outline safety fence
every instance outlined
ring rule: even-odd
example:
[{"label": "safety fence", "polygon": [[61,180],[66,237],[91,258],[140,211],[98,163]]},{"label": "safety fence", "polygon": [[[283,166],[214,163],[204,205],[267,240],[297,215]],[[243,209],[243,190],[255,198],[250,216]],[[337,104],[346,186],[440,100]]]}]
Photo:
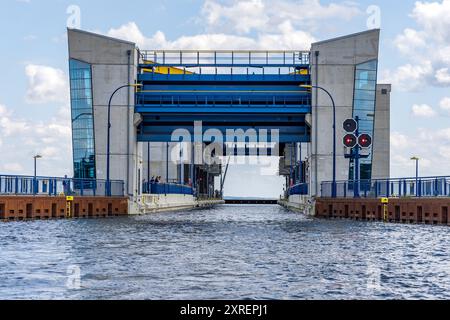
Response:
[{"label": "safety fence", "polygon": [[124,196],[124,181],[112,180],[109,183],[110,192],[108,194],[108,184],[106,180],[92,179],[78,179],[55,177],[12,176],[11,175],[0,175],[0,195],[38,195],[57,196],[61,195],[72,196],[107,196],[120,197]]},{"label": "safety fence", "polygon": [[146,194],[174,194],[189,195],[193,195],[193,187],[177,184],[154,183],[144,183],[143,186],[143,193]]},{"label": "safety fence", "polygon": [[308,184],[303,183],[294,186],[289,189],[289,194],[290,196],[295,195],[308,195],[309,189],[309,188]]},{"label": "safety fence", "polygon": [[177,50],[155,50],[149,51],[145,50],[141,52],[141,58],[146,65],[165,66],[170,66],[174,67],[183,66],[195,66],[214,67],[229,66],[233,67],[246,66],[300,66],[309,65],[310,61],[310,51],[234,51],[230,50],[210,51],[185,50],[181,51]]},{"label": "safety fence", "polygon": [[[421,198],[422,197],[450,197],[450,177],[446,176],[440,176],[438,177],[404,178],[386,179],[367,180],[349,181],[340,181],[336,182],[337,198],[378,198],[383,197],[390,198],[413,197]],[[321,189],[321,193],[322,197],[331,197],[333,182],[322,182]]]}]

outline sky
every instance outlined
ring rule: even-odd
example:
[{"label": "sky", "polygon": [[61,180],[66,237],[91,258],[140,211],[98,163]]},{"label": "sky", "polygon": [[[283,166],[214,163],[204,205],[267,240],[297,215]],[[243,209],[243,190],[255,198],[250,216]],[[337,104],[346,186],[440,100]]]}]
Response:
[{"label": "sky", "polygon": [[[180,49],[309,49],[311,42],[328,39],[377,27],[381,27],[381,41],[378,82],[393,84],[391,111],[391,177],[414,176],[415,168],[411,156],[420,156],[421,176],[450,175],[450,0],[432,1],[391,1],[259,0],[154,0],[150,1],[64,0],[1,0],[0,5],[0,28],[2,35],[0,46],[0,174],[33,174],[33,155],[39,153],[44,157],[39,163],[39,174],[57,176],[72,175],[70,113],[68,81],[68,61],[66,27],[74,27],[136,42],[140,48],[149,49],[175,48]],[[253,165],[231,170],[227,186],[229,190],[240,190],[243,173],[248,175],[247,189],[259,190],[257,195],[273,194],[273,189],[281,190],[282,180],[276,177],[260,177],[260,169]]]}]

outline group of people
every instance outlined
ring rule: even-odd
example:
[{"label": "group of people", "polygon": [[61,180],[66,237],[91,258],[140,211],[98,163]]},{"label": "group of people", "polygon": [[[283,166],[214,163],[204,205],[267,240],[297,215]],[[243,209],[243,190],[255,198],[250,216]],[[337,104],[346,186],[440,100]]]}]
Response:
[{"label": "group of people", "polygon": [[153,176],[150,181],[150,184],[158,184],[162,182],[162,177],[160,176],[156,176],[158,177]]}]

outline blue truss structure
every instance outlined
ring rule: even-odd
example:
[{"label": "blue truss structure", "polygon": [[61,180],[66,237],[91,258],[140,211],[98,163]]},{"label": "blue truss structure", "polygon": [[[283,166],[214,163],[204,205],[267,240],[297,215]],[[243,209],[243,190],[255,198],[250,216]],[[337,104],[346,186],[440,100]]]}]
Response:
[{"label": "blue truss structure", "polygon": [[143,120],[138,129],[138,142],[170,142],[173,131],[177,129],[187,129],[194,138],[194,121],[202,121],[204,132],[212,128],[221,130],[225,137],[227,129],[254,129],[258,132],[263,129],[271,130],[275,129],[279,130],[279,143],[310,142],[310,129],[306,122],[305,116],[311,112],[311,92],[299,86],[311,84],[309,57],[309,52],[297,51],[142,51],[138,67],[138,82],[143,85],[136,94],[136,113],[142,114]]}]

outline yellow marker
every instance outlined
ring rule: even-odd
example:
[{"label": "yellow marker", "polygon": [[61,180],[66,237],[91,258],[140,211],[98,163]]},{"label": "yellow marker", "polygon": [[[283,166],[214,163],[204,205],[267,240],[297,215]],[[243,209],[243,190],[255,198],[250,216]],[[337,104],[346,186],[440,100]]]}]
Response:
[{"label": "yellow marker", "polygon": [[381,198],[381,203],[386,204],[390,203],[389,202],[389,198]]},{"label": "yellow marker", "polygon": [[387,204],[384,204],[384,222],[388,222],[389,218],[389,215],[388,208]]},{"label": "yellow marker", "polygon": [[74,201],[74,197],[72,196],[67,196],[66,199],[66,201]]},{"label": "yellow marker", "polygon": [[66,206],[66,217],[68,218],[72,218],[71,202],[69,201],[67,201]]}]

